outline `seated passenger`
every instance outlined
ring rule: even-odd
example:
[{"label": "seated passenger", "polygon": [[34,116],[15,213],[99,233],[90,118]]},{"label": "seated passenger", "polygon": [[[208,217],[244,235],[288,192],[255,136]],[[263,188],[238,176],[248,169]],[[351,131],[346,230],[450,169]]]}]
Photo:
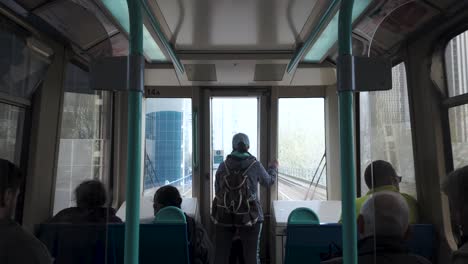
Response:
[{"label": "seated passenger", "polygon": [[458,233],[459,243],[459,249],[455,251],[452,257],[452,264],[462,264],[468,263],[468,166],[465,166],[449,174],[447,179],[443,186],[444,191],[448,196],[451,212],[452,221],[457,228],[454,231]]},{"label": "seated passenger", "polygon": [[399,185],[401,181],[401,177],[396,174],[395,170],[391,164],[382,160],[378,160],[371,163],[366,169],[364,175],[365,180],[366,184],[369,189],[368,193],[364,196],[361,197],[356,200],[356,215],[359,215],[360,210],[363,204],[369,199],[370,195],[376,193],[384,191],[389,191],[393,192],[398,193],[404,198],[409,208],[409,223],[412,224],[418,223],[419,217],[417,202],[413,197],[407,194],[400,192]]},{"label": "seated passenger", "polygon": [[116,216],[116,210],[110,207],[105,207],[105,205],[107,198],[105,187],[99,180],[89,180],[81,183],[75,190],[75,192],[77,207],[68,208],[61,211],[50,220],[50,223],[70,223],[74,224],[87,223],[120,223],[122,222],[120,218]]},{"label": "seated passenger", "polygon": [[25,231],[22,227],[12,220],[21,186],[22,178],[20,171],[14,164],[6,160],[0,159],[0,263],[5,264],[14,264],[18,263],[27,264],[34,264],[53,263],[49,253],[44,245],[32,235]]},{"label": "seated passenger", "polygon": [[[200,264],[205,263],[213,263],[213,246],[204,228],[191,217],[185,214],[187,225],[187,229],[189,244],[189,248],[191,260],[190,263]],[[173,206],[179,208],[181,208],[182,199],[177,188],[168,185],[162,187],[157,190],[154,196],[153,205],[155,215],[163,208],[167,206]]]},{"label": "seated passenger", "polygon": [[[428,264],[431,262],[423,257],[409,253],[408,249],[404,245],[404,240],[408,237],[409,221],[409,210],[406,201],[396,192],[380,192],[373,195],[362,206],[358,220],[358,231],[361,239],[358,244],[358,264],[388,264],[392,263],[411,264]],[[327,261],[321,263],[325,264],[334,264],[343,263],[342,258],[337,258]]]}]

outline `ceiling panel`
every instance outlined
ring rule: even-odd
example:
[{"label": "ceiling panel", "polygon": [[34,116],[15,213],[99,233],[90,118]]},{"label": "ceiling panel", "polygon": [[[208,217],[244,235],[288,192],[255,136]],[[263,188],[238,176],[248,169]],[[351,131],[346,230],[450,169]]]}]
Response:
[{"label": "ceiling panel", "polygon": [[[297,37],[302,30],[317,2],[316,0],[236,0],[156,0],[157,4],[152,6],[159,9],[164,17],[159,19],[162,23],[166,23],[171,33],[170,39],[174,41],[177,50],[230,51],[235,50],[263,51],[268,50],[291,50],[295,48]],[[154,10],[155,14],[159,14],[158,10]]]},{"label": "ceiling panel", "polygon": [[40,8],[33,12],[55,28],[66,37],[81,48],[81,49],[86,50],[102,41],[112,35],[118,32],[117,28],[106,18],[94,4],[84,0],[75,0],[71,1],[57,1]]},{"label": "ceiling panel", "polygon": [[128,40],[123,33],[120,33],[107,40],[95,46],[88,51],[90,56],[94,58],[112,56],[127,56],[129,51]]},{"label": "ceiling panel", "polygon": [[409,0],[397,0],[385,2],[381,0],[382,4],[378,5],[367,13],[367,14],[353,31],[370,41],[372,49],[385,50],[387,51],[393,49],[412,33],[419,29],[426,23],[439,14],[438,10],[422,2]]},{"label": "ceiling panel", "polygon": [[26,9],[31,10],[36,8],[50,1],[51,0],[16,0],[17,4],[18,3]]}]

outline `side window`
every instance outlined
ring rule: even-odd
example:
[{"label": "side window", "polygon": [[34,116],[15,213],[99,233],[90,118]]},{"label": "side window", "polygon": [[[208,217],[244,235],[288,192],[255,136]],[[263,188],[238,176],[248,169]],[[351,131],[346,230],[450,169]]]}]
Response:
[{"label": "side window", "polygon": [[31,38],[29,33],[4,17],[0,16],[0,124],[0,158],[9,160],[18,165],[25,166],[20,163],[23,138],[28,136],[27,130],[23,136],[24,126],[29,126],[29,124],[25,124],[25,118],[29,110],[28,105],[30,98],[43,79],[50,63],[49,59],[32,48],[30,45],[34,38]]},{"label": "side window", "polygon": [[407,84],[406,71],[404,62],[393,67],[392,72],[392,79],[393,85],[392,90],[387,91],[360,93],[360,128],[361,150],[361,195],[365,195],[368,190],[364,178],[364,171],[371,161],[376,160],[384,160],[390,162],[402,179],[400,186],[401,191],[412,195],[416,198],[416,191],[413,147]]},{"label": "side window", "polygon": [[23,126],[25,115],[25,109],[7,104],[0,103],[0,159],[6,159],[13,162],[18,165],[20,161],[21,147],[22,140]]},{"label": "side window", "polygon": [[[445,57],[447,80],[448,95],[452,100],[455,96],[459,98],[468,95],[468,31],[466,31],[452,39],[448,44],[445,51]],[[455,104],[449,105],[449,115],[450,131],[453,165],[455,169],[459,168],[468,164],[468,99],[463,99]]]},{"label": "side window", "polygon": [[63,102],[63,109],[62,116],[56,179],[54,209],[54,214],[63,209],[75,205],[74,189],[83,181],[89,179],[96,179],[101,180],[106,186],[109,182],[110,157],[111,105],[111,98],[109,93],[105,92],[94,92],[89,90],[89,78],[88,73],[75,65],[69,63],[66,68],[65,85],[65,92]]}]

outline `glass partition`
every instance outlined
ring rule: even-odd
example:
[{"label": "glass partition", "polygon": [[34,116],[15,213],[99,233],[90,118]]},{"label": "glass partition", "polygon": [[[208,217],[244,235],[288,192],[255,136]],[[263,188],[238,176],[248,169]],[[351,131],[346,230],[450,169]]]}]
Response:
[{"label": "glass partition", "polygon": [[[108,187],[110,182],[109,174],[110,170],[110,154],[111,124],[112,117],[111,108],[111,96],[109,92],[96,92],[89,91],[89,77],[87,72],[70,63],[67,67],[65,79],[65,92],[63,100],[63,107],[60,136],[59,151],[57,166],[57,172],[55,188],[54,214],[65,208],[76,205],[74,190],[83,181],[92,179],[99,180]],[[88,91],[90,93],[85,93],[67,92],[77,90]]]}]

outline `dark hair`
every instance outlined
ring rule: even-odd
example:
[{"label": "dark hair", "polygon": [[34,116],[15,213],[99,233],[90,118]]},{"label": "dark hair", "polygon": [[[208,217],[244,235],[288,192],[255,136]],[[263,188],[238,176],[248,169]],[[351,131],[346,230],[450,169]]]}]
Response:
[{"label": "dark hair", "polygon": [[4,159],[0,159],[0,206],[4,207],[5,205],[4,197],[7,190],[9,189],[13,191],[17,191],[20,187],[22,183],[23,179],[22,174],[19,169],[19,168],[9,161]]},{"label": "dark hair", "polygon": [[104,187],[103,183],[97,180],[88,180],[81,183],[75,190],[75,194],[78,207],[87,209],[98,208],[104,206],[106,202],[107,198],[105,186]]},{"label": "dark hair", "polygon": [[392,165],[388,162],[381,160],[377,160],[369,164],[366,169],[364,175],[365,180],[366,184],[369,189],[386,185],[393,185],[393,178],[398,177]]},{"label": "dark hair", "polygon": [[241,142],[239,142],[236,147],[235,150],[241,153],[245,153],[248,152],[248,148],[245,143]]},{"label": "dark hair", "polygon": [[466,188],[468,187],[468,166],[465,166],[454,171],[449,174],[442,187],[444,193],[445,193],[449,196],[451,204],[456,210],[462,210],[463,206],[465,206],[468,202],[468,193]]},{"label": "dark hair", "polygon": [[180,194],[177,188],[174,187],[169,185],[167,185],[162,187],[157,190],[154,196],[154,203],[160,204],[164,207],[169,206],[174,206],[180,208],[181,206],[182,199]]}]

